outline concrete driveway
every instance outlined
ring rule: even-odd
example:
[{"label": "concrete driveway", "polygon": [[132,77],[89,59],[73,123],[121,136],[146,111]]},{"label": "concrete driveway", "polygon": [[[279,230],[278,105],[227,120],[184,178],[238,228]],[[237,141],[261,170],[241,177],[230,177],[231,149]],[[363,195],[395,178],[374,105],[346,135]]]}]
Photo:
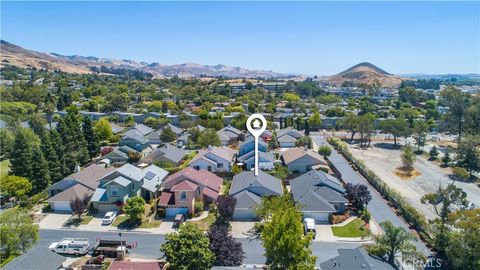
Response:
[{"label": "concrete driveway", "polygon": [[254,227],[256,222],[250,221],[232,221],[231,224],[231,230],[233,237],[238,238],[247,238],[251,236],[251,231],[252,231]]},{"label": "concrete driveway", "polygon": [[39,224],[39,228],[42,229],[59,229],[64,228],[64,224],[71,216],[71,214],[62,213],[50,213],[41,220]]},{"label": "concrete driveway", "polygon": [[316,226],[315,224],[316,232],[316,236],[314,240],[312,241],[323,242],[335,242],[336,240],[331,229],[331,226],[326,224],[317,224]]}]

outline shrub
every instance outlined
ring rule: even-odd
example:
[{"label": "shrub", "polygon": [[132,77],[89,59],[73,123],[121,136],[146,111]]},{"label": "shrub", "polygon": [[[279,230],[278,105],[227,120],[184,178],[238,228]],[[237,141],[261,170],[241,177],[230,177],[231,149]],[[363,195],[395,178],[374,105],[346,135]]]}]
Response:
[{"label": "shrub", "polygon": [[429,154],[432,159],[436,159],[439,154],[438,149],[436,145],[435,145],[430,149]]},{"label": "shrub", "polygon": [[371,219],[371,215],[369,211],[366,209],[362,209],[359,213],[361,218],[365,223],[369,223],[370,219]]},{"label": "shrub", "polygon": [[199,212],[203,211],[204,207],[204,203],[201,201],[196,201],[194,205],[194,209],[195,213],[199,213]]},{"label": "shrub", "polygon": [[470,175],[469,174],[467,170],[463,168],[459,167],[453,167],[452,170],[453,173],[456,178],[463,181],[468,180]]},{"label": "shrub", "polygon": [[160,218],[164,218],[166,215],[166,209],[164,208],[158,208],[157,211],[157,216]]},{"label": "shrub", "polygon": [[322,171],[326,173],[330,172],[329,171],[329,169],[325,167],[320,167],[318,170]]}]

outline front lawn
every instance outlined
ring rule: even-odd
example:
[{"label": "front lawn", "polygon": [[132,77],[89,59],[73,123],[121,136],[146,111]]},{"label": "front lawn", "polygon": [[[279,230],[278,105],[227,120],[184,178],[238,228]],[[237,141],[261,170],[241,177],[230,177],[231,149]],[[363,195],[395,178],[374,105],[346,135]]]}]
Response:
[{"label": "front lawn", "polygon": [[77,215],[73,215],[66,221],[64,225],[67,226],[74,226],[85,225],[89,223],[93,218],[93,216],[84,214],[85,215],[82,215],[80,220],[79,220]]},{"label": "front lawn", "polygon": [[195,221],[188,221],[190,222],[197,225],[199,228],[205,231],[209,229],[210,225],[212,225],[216,220],[216,214],[214,213],[209,213],[207,217],[201,220]]},{"label": "front lawn", "polygon": [[144,228],[157,228],[161,225],[161,220],[145,221],[132,223],[126,215],[119,215],[111,225],[122,229]]},{"label": "front lawn", "polygon": [[354,220],[343,226],[333,226],[331,227],[334,235],[338,237],[351,237],[349,238],[358,237],[363,237],[368,236],[370,232],[368,228],[365,227],[366,225],[364,221],[358,218]]}]

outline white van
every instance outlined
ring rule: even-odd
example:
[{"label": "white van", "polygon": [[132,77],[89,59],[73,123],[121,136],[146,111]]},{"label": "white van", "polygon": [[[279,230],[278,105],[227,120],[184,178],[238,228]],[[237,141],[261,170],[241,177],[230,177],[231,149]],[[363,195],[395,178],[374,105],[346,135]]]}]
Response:
[{"label": "white van", "polygon": [[66,254],[83,255],[87,253],[89,249],[90,245],[89,243],[89,239],[83,238],[65,238],[61,240],[62,241],[50,243],[49,249],[57,253],[62,254]]}]

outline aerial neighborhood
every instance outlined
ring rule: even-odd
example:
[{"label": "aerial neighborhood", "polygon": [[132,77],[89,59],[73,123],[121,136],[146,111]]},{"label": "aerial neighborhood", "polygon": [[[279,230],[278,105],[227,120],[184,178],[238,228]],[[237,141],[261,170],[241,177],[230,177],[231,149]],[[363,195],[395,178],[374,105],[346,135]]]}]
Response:
[{"label": "aerial neighborhood", "polygon": [[[226,9],[223,3],[209,3],[213,8],[205,10],[206,3],[168,3],[160,14],[156,8],[166,3],[139,3],[143,11],[130,4],[123,22],[102,7],[93,1],[44,11],[38,23],[72,14],[65,22],[53,21],[48,32],[31,21],[27,29],[23,24],[38,11],[23,4],[17,21],[2,15],[2,30],[18,25],[11,41],[1,40],[0,79],[0,268],[7,270],[181,270],[229,269],[416,270],[424,269],[467,270],[480,269],[480,77],[479,72],[424,74],[414,67],[429,62],[422,57],[430,47],[424,38],[443,44],[455,39],[455,64],[463,54],[465,20],[443,15],[446,24],[455,22],[461,26],[432,28],[418,13],[405,15],[416,26],[406,29],[411,33],[418,26],[426,29],[422,36],[382,32],[381,39],[392,39],[413,52],[393,59],[384,55],[389,46],[371,47],[366,31],[379,28],[396,29],[398,24],[388,23],[404,3],[388,6],[371,28],[361,28],[371,17],[362,15],[358,22],[349,24],[354,34],[333,17],[359,14],[346,3],[334,12],[327,25],[308,26],[327,16],[317,8],[326,3],[309,3],[280,5],[241,3],[269,10],[250,10],[249,16],[235,17],[237,3]],[[242,47],[237,57],[254,66],[257,60],[274,66],[292,57],[299,61],[316,61],[303,68],[327,68],[337,75],[317,75],[316,69],[308,73],[284,73],[223,65],[163,64],[145,56],[145,44],[166,62],[175,61],[168,55],[181,49],[185,59],[199,53],[212,63],[231,54],[216,48]],[[108,57],[131,46],[146,61],[40,52],[22,48],[40,36],[49,41],[58,35],[66,44],[70,38],[86,47],[78,54],[100,46]],[[395,75],[365,61],[348,68],[331,60],[336,51],[350,52],[350,43],[357,43],[356,54],[380,55],[372,58]],[[141,41],[134,43],[124,38],[132,31]],[[79,29],[65,33],[62,25],[76,24]],[[408,61],[408,67],[394,68],[399,60]],[[319,39],[322,31],[342,30]],[[293,46],[281,55],[275,47]],[[73,53],[77,45],[65,49],[50,49]],[[14,45],[22,35],[29,42]],[[102,45],[108,39],[115,39],[115,45]],[[434,56],[439,61],[454,61],[447,57]],[[478,3],[471,3],[470,11],[478,10]],[[262,48],[263,42],[270,44],[272,39],[277,44]],[[429,34],[441,32],[442,40]],[[479,22],[478,15],[465,21]],[[298,67],[290,63],[282,68]],[[424,15],[434,11],[419,10]],[[13,10],[14,3],[4,4]],[[350,42],[337,43],[347,37]]]}]

